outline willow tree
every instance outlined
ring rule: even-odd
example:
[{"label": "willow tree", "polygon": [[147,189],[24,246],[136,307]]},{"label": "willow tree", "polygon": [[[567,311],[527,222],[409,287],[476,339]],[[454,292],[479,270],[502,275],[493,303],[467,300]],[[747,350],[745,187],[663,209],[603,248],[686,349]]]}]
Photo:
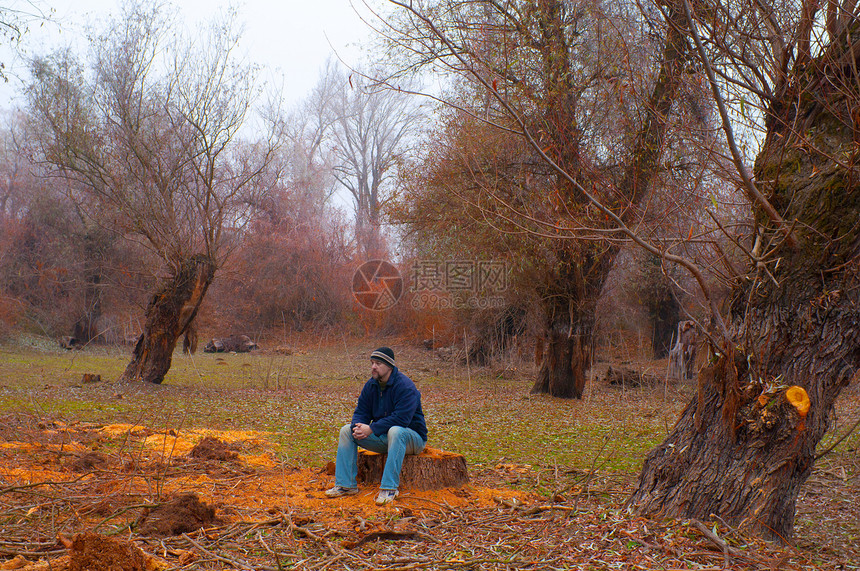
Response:
[{"label": "willow tree", "polygon": [[[518,249],[532,260],[527,264],[544,317],[541,364],[532,391],[567,398],[582,396],[591,359],[596,305],[621,243],[594,238],[614,232],[617,220],[634,220],[654,178],[661,169],[666,138],[675,123],[670,113],[683,73],[687,44],[675,26],[659,25],[660,40],[628,15],[628,5],[612,5],[596,0],[573,2],[547,0],[539,2],[497,1],[415,3],[391,2],[403,11],[390,22],[390,41],[397,51],[414,54],[417,65],[435,64],[436,69],[455,77],[456,90],[443,96],[461,115],[455,119],[466,129],[497,130],[498,136],[487,136],[488,145],[470,144],[470,152],[456,151],[464,177],[457,177],[459,190],[447,185],[464,209],[482,210],[484,230],[516,234],[528,242]],[[604,210],[592,208],[595,201],[604,205]],[[497,145],[497,138],[515,139]],[[679,17],[674,11],[666,19]]]},{"label": "willow tree", "polygon": [[[792,537],[797,494],[813,468],[818,444],[830,425],[834,401],[860,368],[860,296],[858,266],[860,223],[858,128],[860,29],[856,2],[830,1],[822,12],[817,1],[804,1],[773,8],[764,3],[687,7],[686,27],[696,42],[699,59],[708,76],[731,143],[738,124],[763,132],[754,165],[748,165],[738,145],[733,145],[735,161],[753,205],[758,226],[746,245],[752,262],[750,272],[737,281],[725,329],[715,331],[714,344],[719,358],[699,374],[699,391],[664,442],[648,455],[630,504],[640,513],[702,518],[718,515],[726,522],[781,541]],[[748,108],[729,107],[727,92]]]},{"label": "willow tree", "polygon": [[170,366],[173,352],[182,334],[191,341],[195,316],[219,265],[230,250],[230,241],[243,221],[243,204],[253,203],[247,195],[262,192],[273,149],[272,139],[253,144],[240,141],[238,135],[258,92],[254,68],[238,59],[235,49],[238,38],[231,13],[201,31],[202,43],[177,27],[163,8],[150,8],[143,2],[126,4],[122,16],[112,21],[93,43],[89,68],[67,49],[32,61],[32,80],[27,90],[29,107],[42,158],[53,175],[71,180],[72,195],[93,220],[139,238],[163,260],[167,277],[147,304],[144,327],[122,379],[161,383]]}]

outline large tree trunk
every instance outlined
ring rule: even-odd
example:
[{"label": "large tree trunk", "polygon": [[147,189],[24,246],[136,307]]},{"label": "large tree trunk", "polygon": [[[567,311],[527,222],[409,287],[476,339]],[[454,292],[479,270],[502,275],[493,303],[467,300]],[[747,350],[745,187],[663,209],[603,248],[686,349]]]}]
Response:
[{"label": "large tree trunk", "polygon": [[153,296],[147,308],[144,330],[135,346],[132,359],[121,378],[125,381],[143,381],[158,384],[162,382],[171,365],[173,353],[179,339],[190,327],[197,313],[214,275],[216,267],[213,261],[203,255],[194,255],[185,262],[171,281],[164,285],[160,291]]},{"label": "large tree trunk", "polygon": [[[828,369],[831,365],[817,362],[815,344],[804,347],[794,344],[790,351],[796,359],[792,365],[783,368],[787,377],[809,379],[806,387],[811,406],[805,415],[788,401],[785,388],[769,393],[751,379],[744,355],[736,354],[734,366],[723,356],[715,366],[703,369],[699,377],[700,395],[690,403],[665,441],[647,456],[636,490],[629,500],[641,514],[703,519],[717,515],[730,524],[767,538],[782,541],[791,538],[797,493],[812,469],[816,445],[826,430],[833,402],[850,377]],[[856,349],[860,334],[855,333],[848,339],[837,339],[829,348],[857,360]]]},{"label": "large tree trunk", "polygon": [[673,298],[665,303],[656,308],[656,313],[653,317],[652,326],[652,337],[651,342],[653,355],[655,359],[661,359],[668,356],[673,344],[677,322],[680,316],[680,310]]},{"label": "large tree trunk", "polygon": [[[761,190],[792,225],[796,247],[786,243],[768,265],[774,279],[760,271],[755,279],[745,280],[733,295],[732,328],[739,351],[731,364],[724,350],[715,367],[705,369],[699,378],[699,393],[664,442],[649,454],[630,502],[640,514],[708,519],[714,516],[774,540],[787,540],[792,534],[797,494],[813,467],[816,446],[826,431],[835,400],[860,367],[860,280],[856,255],[860,246],[860,174],[852,166],[857,160],[855,119],[851,111],[858,109],[858,85],[850,77],[852,62],[835,47],[803,70],[769,114],[767,140],[756,162],[755,174]],[[786,403],[786,386],[800,385],[809,395],[810,407],[806,416]],[[785,229],[770,225],[762,234],[763,244],[783,241]]]},{"label": "large tree trunk", "polygon": [[600,293],[618,250],[615,246],[602,247],[594,243],[577,245],[568,243],[568,249],[557,251],[558,263],[549,287],[542,292],[546,322],[541,361],[537,377],[531,392],[562,398],[582,398],[592,357],[591,353],[595,319],[595,310]]},{"label": "large tree trunk", "polygon": [[676,298],[673,294],[668,283],[661,283],[654,291],[654,298],[648,301],[649,316],[652,326],[652,335],[651,342],[654,359],[659,359],[667,357],[675,342],[676,325],[680,319],[680,307]]},{"label": "large tree trunk", "polygon": [[[561,242],[555,246],[555,267],[550,270],[541,293],[546,319],[542,359],[537,377],[531,392],[562,398],[581,398],[585,387],[587,370],[591,365],[590,353],[594,316],[594,305],[585,304],[582,265],[593,261],[585,257],[592,251],[586,246],[581,249],[575,244]],[[574,88],[570,62],[572,46],[567,43],[564,32],[566,7],[563,2],[552,0],[534,4],[531,8],[538,14],[537,21],[541,24],[543,69],[546,85],[546,97],[542,122],[534,130],[546,133],[550,141],[546,150],[573,178],[578,178],[580,174],[581,133],[578,126],[576,112],[578,93]],[[584,199],[579,189],[563,177],[557,176],[555,183],[560,190],[559,195],[567,198],[572,212]],[[605,275],[596,279],[602,284]]]},{"label": "large tree trunk", "polygon": [[[543,358],[532,393],[544,393],[565,398],[581,398],[585,387],[586,373],[591,364],[591,350],[597,301],[619,250],[618,244],[601,245],[568,243],[555,246],[559,259],[555,275],[542,295],[548,320]],[[651,92],[644,116],[617,190],[627,200],[618,212],[623,218],[636,216],[636,206],[648,193],[649,185],[660,165],[664,141],[669,124],[667,117],[675,96],[684,62],[686,40],[677,26],[668,28],[661,67]],[[553,139],[548,152],[574,179],[580,176],[579,140],[581,136],[576,121],[575,107],[576,101],[570,83],[568,46],[557,45],[564,37],[561,15],[565,7],[563,2],[538,2],[535,8],[543,13],[545,45],[550,48],[544,56],[545,71],[549,87],[546,131]],[[560,176],[559,183],[567,191],[562,194],[572,201],[567,207],[573,213],[585,199],[576,187]],[[669,12],[670,18],[678,18],[677,6],[671,3]]]},{"label": "large tree trunk", "polygon": [[84,313],[74,325],[72,335],[80,344],[84,345],[88,344],[103,333],[99,328],[99,322],[102,316],[102,260],[104,250],[109,247],[110,239],[106,234],[97,230],[90,230],[83,237],[86,268],[84,270]]},{"label": "large tree trunk", "polygon": [[584,315],[575,323],[571,322],[570,316],[558,315],[551,321],[542,353],[542,360],[537,377],[531,392],[550,395],[561,398],[582,398],[586,382],[586,375],[591,363],[591,342],[593,334],[593,311]]}]

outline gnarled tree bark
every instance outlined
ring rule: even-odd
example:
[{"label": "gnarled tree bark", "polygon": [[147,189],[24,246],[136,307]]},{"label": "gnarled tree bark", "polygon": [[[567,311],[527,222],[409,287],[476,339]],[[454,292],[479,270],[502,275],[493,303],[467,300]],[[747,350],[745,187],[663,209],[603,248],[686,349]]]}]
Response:
[{"label": "gnarled tree bark", "polygon": [[[568,257],[561,255],[557,270],[561,273],[557,277],[557,281],[543,292],[546,331],[537,378],[531,390],[532,394],[547,394],[560,398],[582,398],[587,380],[587,372],[591,366],[591,356],[597,298],[618,248],[610,246],[610,251],[601,250],[589,255],[579,252]],[[597,244],[584,244],[585,248],[596,249]]]},{"label": "gnarled tree bark", "polygon": [[[784,245],[768,266],[772,278],[760,270],[757,278],[743,281],[734,292],[731,315],[736,347],[722,349],[717,363],[699,375],[699,392],[663,443],[647,456],[635,491],[628,502],[641,514],[708,519],[713,515],[765,537],[784,542],[792,536],[797,494],[812,470],[816,446],[827,430],[834,401],[860,368],[860,267],[857,256],[860,239],[860,181],[856,110],[860,105],[860,88],[852,71],[857,69],[856,57],[844,36],[818,59],[801,68],[769,110],[767,138],[754,167],[758,186],[785,220],[794,221],[795,247]],[[786,403],[786,386],[799,385],[809,394],[810,408],[805,416]],[[770,223],[761,234],[763,244],[784,241],[785,229]],[[765,212],[757,212],[760,223],[769,222]]]},{"label": "gnarled tree bark", "polygon": [[175,276],[154,295],[148,304],[144,329],[134,348],[132,360],[128,365],[120,380],[127,381],[142,381],[160,384],[170,367],[173,353],[180,337],[188,331],[197,313],[216,270],[215,263],[206,255],[196,255],[183,262]]}]

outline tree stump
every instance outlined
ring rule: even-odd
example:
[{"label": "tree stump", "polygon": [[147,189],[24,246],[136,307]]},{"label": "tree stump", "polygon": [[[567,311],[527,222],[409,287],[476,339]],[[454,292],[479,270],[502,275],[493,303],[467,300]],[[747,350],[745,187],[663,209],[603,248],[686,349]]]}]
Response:
[{"label": "tree stump", "polygon": [[[469,479],[465,457],[458,454],[427,447],[421,454],[405,456],[400,475],[400,487],[421,490],[441,489],[447,487],[460,487],[468,483]],[[357,476],[358,482],[364,484],[372,484],[381,482],[387,455],[363,450],[359,450]]]}]

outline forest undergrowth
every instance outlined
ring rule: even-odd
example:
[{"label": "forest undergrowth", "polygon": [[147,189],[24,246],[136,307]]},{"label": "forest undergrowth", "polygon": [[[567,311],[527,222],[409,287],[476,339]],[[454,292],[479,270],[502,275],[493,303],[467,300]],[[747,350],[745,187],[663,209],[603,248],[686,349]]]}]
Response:
[{"label": "forest undergrowth", "polygon": [[[161,387],[112,383],[127,361],[124,349],[99,347],[67,352],[31,341],[0,345],[0,569],[106,569],[110,560],[134,569],[860,569],[860,472],[857,431],[836,443],[860,418],[860,389],[851,385],[840,399],[831,433],[821,444],[822,457],[801,493],[794,537],[784,546],[763,543],[719,522],[645,520],[629,515],[623,507],[645,453],[662,439],[694,391],[692,384],[671,382],[640,388],[610,386],[601,379],[608,366],[625,366],[660,376],[666,363],[633,360],[627,355],[597,361],[583,400],[568,401],[529,395],[534,368],[512,357],[482,368],[469,367],[450,354],[425,351],[392,339],[400,366],[420,387],[432,446],[465,455],[472,481],[462,488],[427,491],[408,490],[391,506],[375,507],[372,487],[353,497],[329,501],[322,493],[334,483],[331,473],[337,427],[349,419],[359,388],[368,375],[367,356],[377,343],[335,338],[276,344],[255,353],[176,355],[171,372]],[[102,376],[100,382],[82,382],[84,372]]]}]

